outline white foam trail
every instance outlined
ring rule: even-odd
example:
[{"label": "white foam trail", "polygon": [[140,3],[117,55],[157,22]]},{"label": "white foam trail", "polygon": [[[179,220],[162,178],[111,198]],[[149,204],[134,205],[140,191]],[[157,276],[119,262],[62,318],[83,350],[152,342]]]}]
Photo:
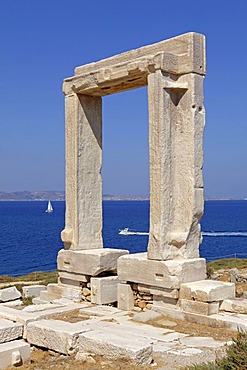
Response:
[{"label": "white foam trail", "polygon": [[[247,237],[247,232],[202,232],[202,236],[217,237]],[[127,234],[122,234],[127,236],[132,235],[149,235],[149,233],[147,232],[134,232]]]},{"label": "white foam trail", "polygon": [[215,237],[226,237],[224,236],[231,237],[247,237],[247,232],[202,232],[203,237],[204,236]]}]

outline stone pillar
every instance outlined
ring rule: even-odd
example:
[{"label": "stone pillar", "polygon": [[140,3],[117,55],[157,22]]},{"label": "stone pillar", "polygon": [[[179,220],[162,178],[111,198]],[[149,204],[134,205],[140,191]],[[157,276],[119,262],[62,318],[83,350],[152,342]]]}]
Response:
[{"label": "stone pillar", "polygon": [[102,181],[101,177],[102,157],[102,104],[101,97],[95,97],[91,96],[74,94],[72,93],[65,96],[66,132],[66,213],[65,228],[62,232],[61,236],[66,249],[76,250],[97,249],[103,247],[102,236]]},{"label": "stone pillar", "polygon": [[199,247],[201,236],[199,223],[203,212],[203,183],[202,176],[203,150],[202,146],[205,117],[203,102],[203,75],[192,73],[176,76],[158,70],[148,75],[149,132],[150,154],[150,231],[148,249],[148,259],[162,260],[178,258],[195,258],[199,256]]}]

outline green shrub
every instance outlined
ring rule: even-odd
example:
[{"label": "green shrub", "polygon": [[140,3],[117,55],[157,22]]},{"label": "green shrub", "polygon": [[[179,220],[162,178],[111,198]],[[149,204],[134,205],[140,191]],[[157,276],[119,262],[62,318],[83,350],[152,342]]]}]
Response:
[{"label": "green shrub", "polygon": [[23,305],[28,306],[28,305],[32,305],[32,301],[34,297],[32,296],[28,297],[24,297],[22,298],[23,304]]},{"label": "green shrub", "polygon": [[241,331],[239,331],[239,332],[236,339],[233,339],[233,344],[228,347],[227,352],[227,357],[223,358],[221,362],[224,370],[246,370],[247,368],[247,332]]}]

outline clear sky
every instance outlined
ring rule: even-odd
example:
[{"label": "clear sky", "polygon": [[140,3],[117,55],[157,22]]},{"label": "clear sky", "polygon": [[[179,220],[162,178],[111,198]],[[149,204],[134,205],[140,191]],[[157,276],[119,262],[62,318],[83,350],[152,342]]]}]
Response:
[{"label": "clear sky", "polygon": [[[111,0],[41,0],[0,0],[0,176],[0,191],[31,190],[64,190],[64,98],[61,90],[62,80],[73,75],[74,67],[191,31],[205,34],[207,39],[207,76],[205,80],[206,127],[204,144],[205,156],[204,171],[205,193],[212,196],[247,197],[247,31],[247,0],[241,0],[127,0],[123,1]],[[103,192],[109,194],[140,195],[149,194],[148,159],[148,133],[146,88],[103,98]]]}]

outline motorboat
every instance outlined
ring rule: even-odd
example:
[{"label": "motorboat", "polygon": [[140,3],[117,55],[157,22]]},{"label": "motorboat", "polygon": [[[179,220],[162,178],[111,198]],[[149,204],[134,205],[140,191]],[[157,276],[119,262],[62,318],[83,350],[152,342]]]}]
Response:
[{"label": "motorboat", "polygon": [[149,233],[147,232],[140,232],[132,230],[131,230],[128,228],[123,228],[125,229],[120,229],[119,232],[120,235],[127,235],[125,236],[130,235],[149,235]]},{"label": "motorboat", "polygon": [[135,231],[131,230],[128,228],[123,228],[125,229],[120,229],[119,232],[120,235],[135,235],[138,233]]}]

